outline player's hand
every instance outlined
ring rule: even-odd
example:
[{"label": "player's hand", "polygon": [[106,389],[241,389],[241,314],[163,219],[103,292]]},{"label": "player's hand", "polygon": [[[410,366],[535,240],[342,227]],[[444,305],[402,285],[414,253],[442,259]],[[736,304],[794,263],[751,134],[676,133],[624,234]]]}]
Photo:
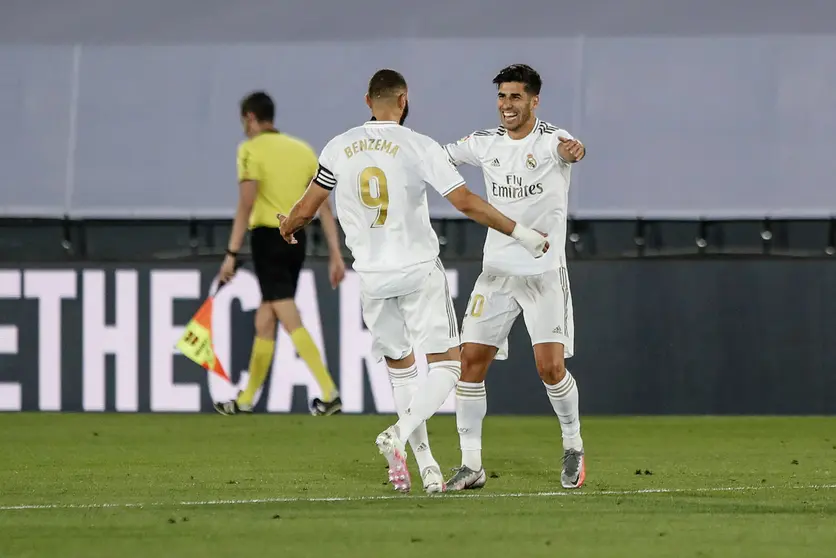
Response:
[{"label": "player's hand", "polygon": [[563,159],[569,162],[579,162],[585,155],[585,148],[580,141],[573,139],[569,139],[562,136],[558,138],[559,142],[558,147],[558,153]]},{"label": "player's hand", "polygon": [[550,246],[547,235],[539,231],[536,231],[523,226],[518,223],[512,232],[511,236],[516,240],[536,259],[541,257],[549,250]]},{"label": "player's hand", "polygon": [[236,272],[236,260],[232,255],[227,254],[224,259],[220,270],[219,277],[221,283],[225,283],[231,280],[234,276]]},{"label": "player's hand", "polygon": [[297,244],[297,241],[293,235],[293,234],[288,232],[286,225],[288,221],[286,216],[279,214],[277,214],[280,224],[280,233],[283,238],[290,244]]},{"label": "player's hand", "polygon": [[332,289],[336,289],[338,285],[342,282],[345,276],[345,264],[341,255],[337,254],[331,256],[329,264],[329,276]]}]

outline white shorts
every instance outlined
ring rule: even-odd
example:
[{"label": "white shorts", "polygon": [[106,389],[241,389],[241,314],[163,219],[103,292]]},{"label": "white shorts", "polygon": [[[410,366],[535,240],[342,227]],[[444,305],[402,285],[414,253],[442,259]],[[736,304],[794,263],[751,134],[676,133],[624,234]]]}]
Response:
[{"label": "white shorts", "polygon": [[532,276],[497,276],[481,273],[474,286],[463,322],[462,343],[475,343],[498,347],[496,359],[508,359],[508,335],[518,315],[522,312],[532,345],[551,342],[563,343],[564,357],[569,358],[574,354],[574,333],[573,310],[570,286],[566,267]]},{"label": "white shorts", "polygon": [[362,313],[365,324],[372,336],[372,355],[379,360],[385,357],[397,360],[404,358],[414,350],[424,354],[444,353],[451,348],[460,346],[459,328],[445,272],[438,260],[418,290],[405,295],[389,298],[371,298],[361,292]]}]

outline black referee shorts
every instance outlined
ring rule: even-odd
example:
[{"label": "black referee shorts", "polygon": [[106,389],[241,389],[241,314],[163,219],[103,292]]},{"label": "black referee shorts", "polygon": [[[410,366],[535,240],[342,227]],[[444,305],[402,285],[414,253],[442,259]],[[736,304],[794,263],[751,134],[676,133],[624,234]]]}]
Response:
[{"label": "black referee shorts", "polygon": [[305,260],[306,248],[306,236],[304,230],[300,230],[294,235],[298,242],[293,245],[286,242],[282,237],[278,228],[266,227],[257,227],[250,231],[250,243],[255,274],[259,283],[263,301],[267,302],[285,299],[294,299],[299,276]]}]

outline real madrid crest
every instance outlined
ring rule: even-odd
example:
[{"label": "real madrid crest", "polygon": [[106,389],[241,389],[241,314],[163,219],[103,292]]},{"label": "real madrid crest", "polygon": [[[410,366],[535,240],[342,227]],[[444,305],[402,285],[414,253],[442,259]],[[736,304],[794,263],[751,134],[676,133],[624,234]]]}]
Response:
[{"label": "real madrid crest", "polygon": [[534,154],[529,153],[526,158],[526,167],[530,170],[535,170],[537,167],[537,162],[533,155]]}]

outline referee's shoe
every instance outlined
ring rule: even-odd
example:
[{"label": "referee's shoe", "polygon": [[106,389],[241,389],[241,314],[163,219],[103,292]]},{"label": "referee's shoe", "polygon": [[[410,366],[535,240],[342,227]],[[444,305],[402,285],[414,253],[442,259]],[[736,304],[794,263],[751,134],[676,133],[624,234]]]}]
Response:
[{"label": "referee's shoe", "polygon": [[248,414],[253,414],[253,405],[239,405],[236,398],[232,400],[223,402],[214,402],[213,405],[214,409],[219,413],[223,415]]},{"label": "referee's shoe", "polygon": [[341,413],[341,397],[337,397],[329,402],[323,402],[320,398],[316,398],[312,401],[311,408],[311,414],[315,416],[326,416]]},{"label": "referee's shoe", "polygon": [[[330,402],[325,402],[318,398],[314,399],[311,406],[311,414],[315,416],[326,416],[341,413],[341,399],[338,397]],[[253,406],[239,404],[236,399],[228,401],[213,403],[214,410],[223,415],[248,414],[253,414]]]}]

